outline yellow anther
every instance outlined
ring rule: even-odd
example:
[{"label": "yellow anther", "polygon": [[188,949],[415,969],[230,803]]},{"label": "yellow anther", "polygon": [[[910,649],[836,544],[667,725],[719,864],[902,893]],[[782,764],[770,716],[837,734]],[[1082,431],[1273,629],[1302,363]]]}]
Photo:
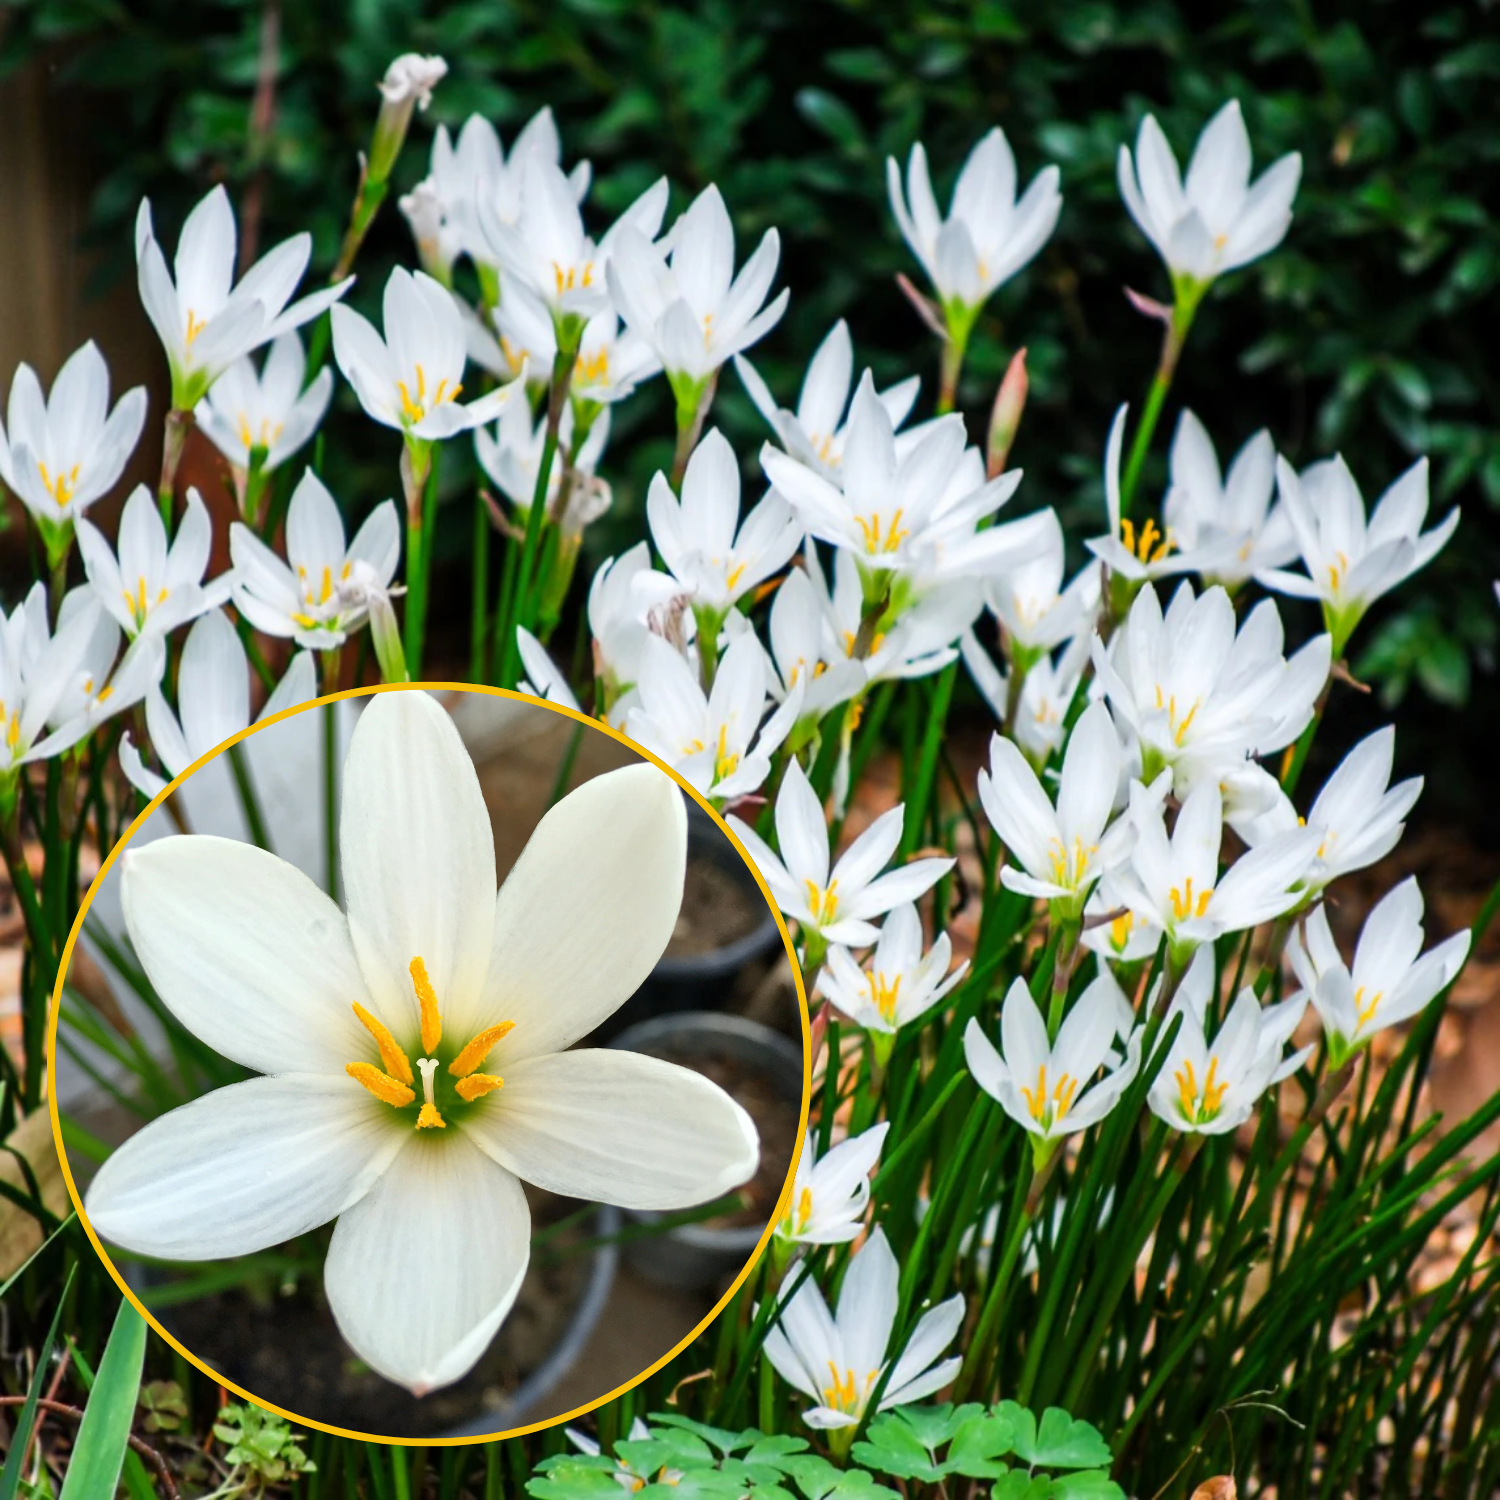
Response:
[{"label": "yellow anther", "polygon": [[1383,991],[1376,991],[1367,1002],[1364,998],[1366,988],[1362,986],[1356,989],[1354,997],[1358,1026],[1362,1028],[1368,1025],[1374,1019],[1383,996]]},{"label": "yellow anther", "polygon": [[446,1124],[434,1104],[424,1102],[418,1116],[417,1129],[434,1128],[446,1128]]},{"label": "yellow anther", "polygon": [[808,896],[808,903],[813,921],[820,926],[830,925],[834,921],[838,906],[837,881],[832,881],[826,889],[820,889],[810,878],[804,881]]},{"label": "yellow anther", "polygon": [[418,955],[410,961],[409,971],[420,1006],[420,1020],[421,1038],[424,1051],[429,1054],[435,1050],[441,1040],[441,1016],[438,1010],[437,998],[427,973],[423,959]]},{"label": "yellow anther", "polygon": [[1134,914],[1128,911],[1112,920],[1110,924],[1110,941],[1117,951],[1124,949],[1128,942],[1133,928],[1134,920]]},{"label": "yellow anther", "polygon": [[857,515],[854,519],[861,531],[865,552],[870,553],[893,553],[899,548],[900,544],[909,534],[909,530],[900,526],[903,510],[899,507],[890,518],[885,537],[881,537],[882,519],[878,513],[868,519]]},{"label": "yellow anther", "polygon": [[370,1032],[378,1047],[385,1073],[407,1085],[414,1083],[414,1075],[408,1058],[384,1023],[357,1002],[353,1002],[353,1010],[361,1024]]},{"label": "yellow anther", "polygon": [[454,1077],[463,1078],[474,1073],[485,1060],[489,1053],[513,1028],[515,1023],[507,1021],[484,1029],[468,1042],[448,1066],[448,1070]]},{"label": "yellow anther", "polygon": [[504,1079],[500,1076],[481,1073],[475,1073],[461,1079],[455,1087],[460,1097],[467,1102],[471,1102],[503,1086]]},{"label": "yellow anther", "polygon": [[731,590],[735,588],[739,580],[745,572],[747,564],[742,561],[730,569],[726,576],[726,587]]},{"label": "yellow anther", "polygon": [[206,320],[200,320],[193,311],[189,309],[184,338],[185,345],[190,347],[204,330],[206,326]]},{"label": "yellow anther", "polygon": [[739,764],[741,757],[739,752],[729,750],[727,743],[727,724],[720,726],[715,765],[715,781],[720,781],[733,774]]},{"label": "yellow anther", "polygon": [[1168,894],[1174,917],[1178,921],[1186,920],[1191,917],[1203,917],[1206,913],[1213,892],[1211,887],[1194,894],[1192,877],[1188,875],[1182,887],[1173,887]]},{"label": "yellow anther", "polygon": [[592,354],[579,353],[575,364],[574,385],[578,386],[602,383],[608,379],[609,369],[609,352],[607,346]]},{"label": "yellow anther", "polygon": [[1184,1117],[1194,1123],[1206,1123],[1217,1115],[1230,1085],[1227,1080],[1216,1082],[1217,1056],[1210,1058],[1207,1073],[1200,1090],[1192,1062],[1185,1058],[1181,1068],[1173,1074],[1179,1088],[1179,1100]]},{"label": "yellow anther", "polygon": [[1047,1070],[1044,1063],[1039,1069],[1036,1088],[1034,1092],[1022,1086],[1020,1090],[1026,1101],[1029,1113],[1039,1122],[1043,1121],[1046,1112],[1047,1094]]},{"label": "yellow anther", "polygon": [[897,1005],[902,976],[899,972],[895,977],[887,981],[881,974],[872,972],[869,976],[869,983],[873,1002],[882,1018],[887,1024],[895,1026]]},{"label": "yellow anther", "polygon": [[1343,581],[1349,570],[1349,564],[1347,555],[1341,551],[1335,554],[1338,562],[1328,565],[1329,580],[1331,592],[1339,593]]},{"label": "yellow anther", "polygon": [[381,1101],[394,1107],[401,1108],[411,1104],[416,1098],[414,1090],[383,1072],[372,1064],[359,1062],[352,1062],[346,1065],[346,1073]]},{"label": "yellow anther", "polygon": [[795,1227],[797,1232],[803,1232],[808,1226],[812,1216],[814,1204],[813,1195],[810,1187],[804,1186],[800,1192],[797,1205]]},{"label": "yellow anther", "polygon": [[21,736],[21,726],[18,712],[13,710],[9,716],[6,732],[6,745],[9,750],[14,751],[18,746]]},{"label": "yellow anther", "polygon": [[60,508],[65,508],[74,495],[80,466],[75,464],[66,474],[60,472],[55,476],[50,475],[47,464],[38,462],[38,469],[44,485]]}]

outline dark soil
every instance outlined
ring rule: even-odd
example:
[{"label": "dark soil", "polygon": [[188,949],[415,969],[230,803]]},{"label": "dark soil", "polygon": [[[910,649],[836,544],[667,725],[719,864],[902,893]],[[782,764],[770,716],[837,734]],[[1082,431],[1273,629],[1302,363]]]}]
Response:
[{"label": "dark soil", "polygon": [[764,921],[769,911],[759,890],[738,874],[707,858],[690,859],[681,911],[663,957],[682,960],[726,947],[751,933]]},{"label": "dark soil", "polygon": [[[507,1425],[500,1407],[528,1374],[543,1363],[561,1339],[584,1290],[593,1261],[582,1253],[558,1258],[534,1256],[516,1302],[486,1354],[463,1380],[419,1399],[370,1370],[343,1341],[317,1283],[300,1285],[289,1295],[253,1296],[247,1289],[237,1289],[159,1311],[158,1318],[195,1355],[261,1401],[320,1423],[384,1437],[434,1437],[488,1409],[497,1410],[496,1430]],[[577,1204],[526,1187],[538,1227],[577,1209]],[[592,1224],[559,1235],[560,1246],[592,1234]]]},{"label": "dark soil", "polygon": [[756,1125],[761,1145],[759,1165],[755,1176],[739,1190],[745,1206],[734,1212],[701,1221],[706,1228],[734,1228],[765,1224],[774,1210],[784,1186],[796,1145],[801,1106],[786,1097],[785,1088],[736,1058],[706,1056],[697,1052],[678,1055],[663,1047],[654,1054],[691,1068],[723,1088],[746,1110]]}]

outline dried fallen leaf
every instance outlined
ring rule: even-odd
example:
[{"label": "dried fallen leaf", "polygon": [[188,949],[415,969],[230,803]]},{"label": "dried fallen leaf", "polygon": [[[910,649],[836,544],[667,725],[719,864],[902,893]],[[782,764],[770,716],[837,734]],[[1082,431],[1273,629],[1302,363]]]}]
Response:
[{"label": "dried fallen leaf", "polygon": [[1211,1478],[1198,1486],[1192,1493],[1190,1500],[1237,1500],[1237,1483],[1231,1475],[1221,1475]]}]

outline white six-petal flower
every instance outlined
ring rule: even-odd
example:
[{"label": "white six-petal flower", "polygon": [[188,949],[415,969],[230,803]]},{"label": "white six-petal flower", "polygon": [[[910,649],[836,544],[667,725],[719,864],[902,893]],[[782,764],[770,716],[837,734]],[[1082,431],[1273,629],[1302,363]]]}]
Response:
[{"label": "white six-petal flower", "polygon": [[784,1247],[846,1243],[858,1237],[870,1196],[869,1175],[879,1157],[890,1123],[883,1122],[855,1137],[848,1138],[831,1147],[820,1159],[815,1150],[816,1131],[809,1129],[797,1164],[790,1205],[775,1229],[776,1240]]},{"label": "white six-petal flower", "polygon": [[294,330],[275,338],[259,373],[247,355],[225,369],[195,412],[197,424],[232,465],[244,471],[250,467],[253,449],[263,449],[262,468],[269,473],[306,445],[325,415],[332,396],[334,375],[326,366],[303,388],[306,361],[301,340]]},{"label": "white six-petal flower", "polygon": [[970,967],[967,960],[951,970],[952,946],[947,932],[940,933],[924,955],[922,921],[914,903],[908,902],[893,908],[883,923],[874,952],[862,969],[842,943],[829,946],[825,969],[819,974],[817,988],[843,1013],[867,1031],[891,1039],[900,1027],[917,1022],[962,981]]},{"label": "white six-petal flower", "polygon": [[87,1192],[87,1211],[100,1234],[125,1248],[170,1259],[213,1259],[250,1253],[337,1218],[324,1273],[329,1302],[342,1333],[368,1365],[419,1394],[460,1378],[482,1353],[514,1301],[529,1259],[529,1216],[521,1180],[569,1196],[659,1210],[709,1201],[749,1178],[759,1157],[755,1129],[742,1109],[707,1078],[655,1058],[609,1049],[567,1051],[632,993],[666,948],[682,900],[687,822],[679,789],[655,767],[638,765],[590,780],[546,813],[497,895],[491,826],[473,767],[448,716],[424,693],[379,694],[360,717],[345,766],[340,851],[348,915],[293,866],[245,843],[198,836],[164,839],[126,856],[125,918],[142,965],[175,1017],[209,1045],[263,1076],[210,1093],[152,1122],[107,1160]]}]

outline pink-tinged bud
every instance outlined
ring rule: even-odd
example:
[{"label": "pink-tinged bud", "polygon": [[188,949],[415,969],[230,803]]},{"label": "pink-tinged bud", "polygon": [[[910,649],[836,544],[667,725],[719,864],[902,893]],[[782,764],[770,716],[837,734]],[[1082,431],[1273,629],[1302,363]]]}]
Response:
[{"label": "pink-tinged bud", "polygon": [[1133,308],[1144,316],[1171,325],[1173,318],[1173,307],[1126,287],[1124,291]]},{"label": "pink-tinged bud", "polygon": [[992,479],[1002,473],[1025,407],[1029,388],[1029,380],[1026,368],[1026,348],[1020,348],[1012,357],[998,390],[992,410],[987,441],[987,476]]},{"label": "pink-tinged bud", "polygon": [[923,322],[932,333],[946,343],[948,339],[947,325],[940,307],[918,289],[904,273],[898,273],[895,278],[898,287],[911,304]]}]

